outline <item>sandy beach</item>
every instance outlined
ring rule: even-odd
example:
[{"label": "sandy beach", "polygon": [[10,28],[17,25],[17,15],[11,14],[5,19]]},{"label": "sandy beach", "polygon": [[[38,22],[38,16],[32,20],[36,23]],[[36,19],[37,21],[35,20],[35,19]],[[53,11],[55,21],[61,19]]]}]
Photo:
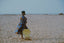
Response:
[{"label": "sandy beach", "polygon": [[27,19],[27,24],[28,28],[32,31],[31,32],[30,36],[32,37],[32,41],[20,40],[20,35],[15,34],[14,32],[16,29],[16,27],[19,22],[19,16],[17,15],[0,15],[0,43],[64,43],[64,15],[26,15]]}]

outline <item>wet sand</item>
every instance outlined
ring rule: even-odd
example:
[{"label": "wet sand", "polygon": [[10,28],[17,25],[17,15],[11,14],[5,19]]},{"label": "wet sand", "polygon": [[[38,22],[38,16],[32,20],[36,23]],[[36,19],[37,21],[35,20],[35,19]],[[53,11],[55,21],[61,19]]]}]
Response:
[{"label": "wet sand", "polygon": [[27,24],[28,28],[32,31],[31,32],[32,41],[20,40],[20,35],[16,35],[14,32],[16,29],[16,27],[19,22],[19,16],[17,15],[0,15],[0,43],[63,43],[64,41],[64,15],[26,15],[27,19]]}]

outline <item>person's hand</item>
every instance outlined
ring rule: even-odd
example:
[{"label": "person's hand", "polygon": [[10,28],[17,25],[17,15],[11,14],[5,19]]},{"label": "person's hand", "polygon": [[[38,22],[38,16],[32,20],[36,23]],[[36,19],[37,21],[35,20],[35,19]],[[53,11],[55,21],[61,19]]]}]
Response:
[{"label": "person's hand", "polygon": [[15,33],[18,34],[18,32]]}]

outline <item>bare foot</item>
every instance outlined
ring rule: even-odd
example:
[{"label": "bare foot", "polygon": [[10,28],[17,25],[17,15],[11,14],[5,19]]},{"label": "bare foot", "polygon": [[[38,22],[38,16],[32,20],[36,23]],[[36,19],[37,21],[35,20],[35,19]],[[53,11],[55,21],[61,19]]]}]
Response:
[{"label": "bare foot", "polygon": [[20,39],[25,39],[23,38],[22,38]]},{"label": "bare foot", "polygon": [[24,38],[19,38],[19,41],[24,40]]},{"label": "bare foot", "polygon": [[25,38],[21,38],[19,39],[23,39]]}]

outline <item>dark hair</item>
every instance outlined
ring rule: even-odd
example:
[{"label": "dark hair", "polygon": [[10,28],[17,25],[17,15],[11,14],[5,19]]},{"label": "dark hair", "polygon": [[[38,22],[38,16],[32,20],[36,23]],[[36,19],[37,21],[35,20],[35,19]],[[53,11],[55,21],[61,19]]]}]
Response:
[{"label": "dark hair", "polygon": [[22,13],[25,13],[25,11],[22,11]]}]

